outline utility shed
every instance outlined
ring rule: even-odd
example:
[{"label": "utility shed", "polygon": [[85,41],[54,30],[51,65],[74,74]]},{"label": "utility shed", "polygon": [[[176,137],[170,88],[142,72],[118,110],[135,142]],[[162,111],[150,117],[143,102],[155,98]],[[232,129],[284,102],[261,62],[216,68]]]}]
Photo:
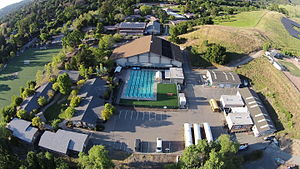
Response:
[{"label": "utility shed", "polygon": [[245,105],[243,100],[241,96],[239,95],[223,95],[220,97],[220,101],[223,107],[223,108],[238,107],[243,107]]},{"label": "utility shed", "polygon": [[237,74],[233,72],[224,71],[212,70],[208,70],[206,76],[207,76],[207,80],[209,84],[209,85],[217,87],[226,88],[237,88],[241,85],[241,81],[238,75],[239,74]]},{"label": "utility shed", "polygon": [[230,132],[244,132],[251,131],[251,127],[253,126],[253,122],[249,113],[247,109],[247,107],[233,107],[235,108],[231,108],[231,112],[229,113],[225,113],[225,118],[229,128]]},{"label": "utility shed", "polygon": [[45,131],[43,135],[42,135],[40,139],[39,146],[52,151],[64,154],[68,154],[74,152],[76,153],[84,151],[84,149],[86,146],[88,139],[88,135],[86,134],[78,133],[59,129],[56,133],[48,131]]},{"label": "utility shed", "polygon": [[252,90],[248,88],[240,88],[238,93],[240,93],[240,96],[241,94],[243,98],[249,111],[254,123],[254,125],[252,128],[253,132],[256,137],[271,134],[277,131],[268,113],[260,99],[258,95]]},{"label": "utility shed", "polygon": [[182,84],[183,84],[184,80],[184,78],[183,69],[181,68],[177,68],[173,67],[175,68],[170,68],[170,79],[171,83]]},{"label": "utility shed", "polygon": [[33,143],[38,134],[38,129],[34,127],[31,126],[31,122],[26,121],[21,119],[15,118],[7,125],[7,127],[11,132],[12,130],[13,135],[18,138],[28,143]]}]

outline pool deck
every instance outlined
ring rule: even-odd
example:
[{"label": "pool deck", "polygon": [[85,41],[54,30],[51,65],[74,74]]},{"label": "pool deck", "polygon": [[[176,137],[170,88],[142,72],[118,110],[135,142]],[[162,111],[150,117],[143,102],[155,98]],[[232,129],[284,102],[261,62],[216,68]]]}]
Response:
[{"label": "pool deck", "polygon": [[[124,79],[125,82],[123,90],[122,89],[121,99],[137,100],[148,100],[150,101],[157,100],[157,83],[158,82],[154,81],[154,85],[153,89],[154,97],[149,98],[143,97],[129,97],[125,96],[125,92],[128,86],[128,84],[127,86],[130,76],[130,71],[133,71],[129,69],[127,71],[126,69],[126,74]],[[143,70],[142,68],[141,70]],[[155,71],[154,69],[153,71]]]}]

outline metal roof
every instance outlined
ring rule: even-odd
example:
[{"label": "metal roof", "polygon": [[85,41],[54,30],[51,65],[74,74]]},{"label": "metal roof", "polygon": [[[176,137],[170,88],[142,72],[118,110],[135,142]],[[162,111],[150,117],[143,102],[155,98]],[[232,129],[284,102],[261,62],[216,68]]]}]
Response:
[{"label": "metal roof", "polygon": [[26,110],[27,113],[31,112],[32,110],[37,109],[40,107],[38,103],[38,99],[40,96],[44,96],[47,100],[48,97],[47,92],[52,89],[52,84],[53,83],[49,82],[42,85],[36,90],[35,94],[31,96],[26,98],[21,105],[21,109]]},{"label": "metal roof", "polygon": [[211,70],[207,70],[209,75],[210,77],[211,75],[212,82],[211,82],[212,84],[216,83],[221,84],[219,83],[226,84],[241,84],[241,81],[238,75],[239,74],[237,74],[233,72],[223,71]]},{"label": "metal roof", "polygon": [[263,133],[267,131],[275,132],[277,130],[276,129],[268,113],[260,99],[258,95],[252,90],[248,88],[242,88],[240,89],[239,90],[240,94],[242,95],[248,109],[256,127],[259,133]]},{"label": "metal roof", "polygon": [[116,59],[130,57],[150,52],[159,55],[173,59],[178,61],[182,61],[182,56],[181,52],[180,47],[170,42],[158,37],[150,35],[151,36],[144,36],[140,38],[134,40],[126,44],[119,47],[114,50],[112,55],[111,56],[112,59]]},{"label": "metal roof", "polygon": [[79,71],[66,70],[62,70],[58,73],[60,74],[67,73],[69,76],[72,82],[77,82],[79,79]]},{"label": "metal roof", "polygon": [[236,112],[234,113],[228,113],[228,115],[226,117],[227,122],[230,128],[235,125],[252,125],[253,123],[252,119],[251,118],[249,113],[247,112]]},{"label": "metal roof", "polygon": [[245,105],[245,104],[241,96],[239,95],[221,95],[221,96],[220,100],[223,106],[226,107],[241,107]]},{"label": "metal roof", "polygon": [[87,80],[84,84],[80,89],[78,93],[78,96],[81,97],[95,96],[99,97],[103,97],[104,93],[105,92],[107,88],[106,85],[106,81],[99,78],[95,78]]},{"label": "metal roof", "polygon": [[59,129],[56,133],[48,131],[45,131],[43,135],[42,135],[40,139],[39,146],[40,146],[47,149],[61,153],[66,154],[68,150],[70,150],[78,152],[82,152],[84,148],[88,135],[86,134],[79,133],[63,130]]},{"label": "metal roof", "polygon": [[130,28],[131,29],[145,29],[146,25],[146,23],[144,22],[123,22],[119,24],[119,29],[125,29],[123,28],[128,29]]},{"label": "metal roof", "polygon": [[31,143],[33,140],[35,134],[37,133],[38,129],[31,126],[31,122],[26,121],[21,119],[15,118],[8,124],[7,128],[12,131],[14,136],[24,141]]}]

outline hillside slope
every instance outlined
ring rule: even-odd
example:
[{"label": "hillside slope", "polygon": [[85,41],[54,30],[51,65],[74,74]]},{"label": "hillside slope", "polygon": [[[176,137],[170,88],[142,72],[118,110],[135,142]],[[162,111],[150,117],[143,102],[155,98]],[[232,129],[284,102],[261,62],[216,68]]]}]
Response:
[{"label": "hillside slope", "polygon": [[17,10],[23,6],[31,2],[33,0],[23,0],[23,1],[13,4],[10,5],[1,9],[0,10],[0,19],[8,14],[13,12]]}]

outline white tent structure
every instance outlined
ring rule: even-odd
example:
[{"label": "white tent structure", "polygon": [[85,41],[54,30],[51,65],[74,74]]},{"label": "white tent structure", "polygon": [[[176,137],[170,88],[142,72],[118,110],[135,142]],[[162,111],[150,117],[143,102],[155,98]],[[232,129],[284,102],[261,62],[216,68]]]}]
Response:
[{"label": "white tent structure", "polygon": [[162,72],[161,71],[157,71],[155,74],[155,80],[157,81],[161,81],[162,79]]}]

